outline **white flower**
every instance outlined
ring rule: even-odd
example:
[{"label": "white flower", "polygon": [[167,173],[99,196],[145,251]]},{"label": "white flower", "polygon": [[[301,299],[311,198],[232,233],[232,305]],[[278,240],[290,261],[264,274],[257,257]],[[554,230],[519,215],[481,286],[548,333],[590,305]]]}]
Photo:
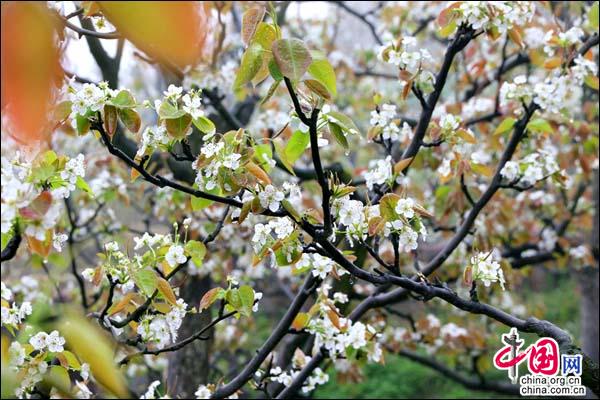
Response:
[{"label": "white flower", "polygon": [[200,385],[194,394],[196,397],[196,399],[208,399],[212,396],[212,391],[205,385]]},{"label": "white flower", "polygon": [[92,268],[87,268],[82,271],[82,277],[89,282],[92,282],[95,274],[95,270]]},{"label": "white flower", "polygon": [[7,287],[3,281],[1,283],[1,298],[6,300],[9,301],[12,299],[13,294],[11,290]]},{"label": "white flower", "polygon": [[504,275],[499,262],[497,261],[499,257],[498,252],[495,250],[490,253],[478,253],[471,258],[472,276],[474,280],[481,280],[487,288],[494,282],[498,282],[504,291],[505,289],[505,282]]},{"label": "white flower", "polygon": [[369,190],[373,189],[374,185],[381,185],[389,181],[393,176],[391,160],[391,156],[389,156],[384,160],[376,160],[370,162],[370,169],[362,174],[366,181],[367,186]]},{"label": "white flower", "polygon": [[16,367],[20,366],[24,363],[26,354],[25,355],[25,350],[23,346],[18,342],[15,341],[10,344],[9,350],[9,362],[11,366]]},{"label": "white flower", "polygon": [[512,161],[508,161],[504,166],[500,172],[501,176],[506,179],[510,182],[514,181],[518,176],[520,171],[519,168],[519,164],[516,162]]},{"label": "white flower", "polygon": [[232,153],[224,157],[223,162],[223,166],[228,168],[232,170],[236,170],[240,166],[240,162],[241,154],[236,153]]},{"label": "white flower", "polygon": [[444,114],[440,119],[440,127],[443,132],[452,132],[459,128],[460,123],[462,120],[460,116],[456,116],[451,114]]},{"label": "white flower", "polygon": [[158,387],[160,385],[160,381],[159,380],[155,380],[148,386],[147,391],[139,398],[144,399],[155,399],[157,386]]},{"label": "white flower", "polygon": [[168,98],[173,100],[177,100],[180,96],[182,93],[183,89],[182,87],[178,87],[172,84],[168,86],[167,90],[163,92],[164,96]]},{"label": "white flower", "polygon": [[86,384],[80,381],[76,381],[75,383],[77,388],[76,397],[76,398],[81,399],[89,399],[91,398],[93,394],[89,389]]},{"label": "white flower", "polygon": [[276,212],[280,206],[280,202],[284,200],[285,196],[283,192],[276,189],[273,185],[269,184],[259,194],[259,200],[262,207],[267,208],[273,212]]},{"label": "white flower", "polygon": [[197,92],[191,92],[186,94],[182,97],[183,103],[183,110],[189,114],[190,114],[193,119],[196,119],[204,116],[204,110],[200,107],[202,107],[202,99]]},{"label": "white flower", "polygon": [[179,265],[184,263],[187,259],[184,253],[184,248],[180,245],[175,244],[170,247],[165,256],[165,260],[166,260],[170,267],[175,267]]},{"label": "white flower", "polygon": [[408,219],[410,219],[414,217],[414,212],[413,208],[415,204],[414,200],[410,198],[401,198],[403,199],[399,199],[397,204],[395,208],[396,213]]},{"label": "white flower", "polygon": [[44,332],[40,332],[33,336],[29,339],[29,343],[33,346],[34,350],[42,350],[47,346],[47,342],[48,334]]},{"label": "white flower", "polygon": [[105,250],[108,252],[115,252],[119,251],[119,246],[117,242],[115,241],[111,241],[113,242],[106,243],[105,246]]},{"label": "white flower", "polygon": [[54,233],[53,238],[53,247],[59,252],[63,251],[62,250],[62,245],[67,241],[68,237],[66,234],[58,234]]},{"label": "white flower", "polygon": [[59,335],[58,331],[54,330],[46,337],[46,341],[48,348],[49,351],[54,352],[60,352],[64,351],[64,349],[65,339]]},{"label": "white flower", "polygon": [[563,42],[565,47],[575,44],[579,43],[584,35],[584,33],[582,29],[578,27],[571,27],[568,31],[564,32],[560,32],[558,35],[561,42]]},{"label": "white flower", "polygon": [[576,259],[583,259],[588,253],[587,247],[585,245],[581,245],[570,249],[569,252],[570,256]]}]

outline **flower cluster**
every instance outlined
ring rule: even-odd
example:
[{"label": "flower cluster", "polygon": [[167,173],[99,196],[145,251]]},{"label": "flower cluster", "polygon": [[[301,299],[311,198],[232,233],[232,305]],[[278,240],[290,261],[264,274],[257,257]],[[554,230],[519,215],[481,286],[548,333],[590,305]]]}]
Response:
[{"label": "flower cluster", "polygon": [[145,128],[141,135],[141,145],[138,149],[136,154],[136,158],[140,158],[146,155],[150,155],[157,149],[167,150],[168,145],[172,139],[168,135],[166,128],[163,126],[150,126]]},{"label": "flower cluster", "polygon": [[272,219],[266,224],[259,223],[254,226],[254,234],[252,238],[252,242],[254,250],[258,254],[264,253],[265,251],[274,252],[275,243],[279,243],[277,250],[284,256],[284,260],[288,263],[292,263],[296,255],[300,253],[301,249],[300,245],[297,240],[287,240],[293,239],[292,235],[295,230],[293,222],[287,217],[277,218]]},{"label": "flower cluster", "polygon": [[52,244],[59,252],[62,248],[63,236],[55,231],[63,205],[60,199],[67,198],[78,187],[90,191],[83,178],[85,174],[84,163],[85,159],[82,154],[70,159],[64,156],[58,156],[51,150],[38,155],[33,161],[25,160],[18,151],[12,160],[2,157],[1,177],[2,187],[1,230],[3,234],[8,234],[17,222],[25,236],[33,238],[42,244],[39,248],[45,258]]},{"label": "flower cluster", "polygon": [[[223,180],[223,186],[225,190],[230,191],[233,189],[231,185],[224,176],[231,176],[241,165],[240,160],[243,156],[235,151],[235,144],[224,140],[207,141],[202,147],[200,153],[200,157],[192,163],[192,168],[198,172],[195,181],[201,190],[206,190],[210,191],[216,189],[220,180]],[[225,172],[225,174],[220,174],[220,172]]]},{"label": "flower cluster", "polygon": [[392,160],[390,155],[386,159],[380,160],[371,160],[369,164],[369,169],[362,174],[365,179],[367,186],[369,190],[373,190],[374,186],[377,185],[391,184],[393,181]]},{"label": "flower cluster", "polygon": [[64,351],[65,339],[59,335],[58,331],[55,330],[48,334],[45,332],[40,332],[30,338],[29,342],[32,346],[34,350],[43,351],[47,348],[49,352],[54,352],[56,353]]},{"label": "flower cluster", "polygon": [[500,102],[500,106],[505,107],[511,102],[528,103],[531,101],[533,95],[531,87],[527,83],[527,78],[523,75],[519,75],[513,79],[513,82],[504,82],[501,87],[499,96]]},{"label": "flower cluster", "polygon": [[[292,367],[289,372],[283,371],[280,366],[271,368],[268,375],[270,381],[277,382],[285,386],[289,386],[293,381],[294,379],[312,358],[298,349],[295,353],[292,362]],[[313,391],[319,385],[323,385],[329,381],[329,377],[322,369],[317,367],[304,383],[301,389],[303,393],[307,394]]]},{"label": "flower cluster", "polygon": [[394,209],[396,218],[386,222],[384,231],[384,235],[388,236],[393,233],[398,235],[398,248],[400,252],[409,252],[418,248],[419,234],[422,240],[426,240],[427,234],[427,230],[420,217],[415,211],[416,203],[412,198],[402,198],[398,200]]},{"label": "flower cluster", "polygon": [[396,119],[396,106],[389,104],[383,104],[375,110],[371,112],[371,116],[370,123],[373,129],[380,133],[382,139],[391,141],[392,142],[404,142],[412,138],[413,134],[412,129],[405,121],[400,129],[399,124],[399,120]]},{"label": "flower cluster", "polygon": [[465,1],[460,3],[460,6],[452,10],[455,14],[456,18],[455,22],[457,26],[464,24],[470,25],[475,30],[482,29],[485,31],[490,31],[497,32],[497,37],[516,26],[521,26],[531,21],[535,12],[535,6],[533,2],[515,1],[501,1],[495,2],[473,1]]},{"label": "flower cluster", "polygon": [[495,250],[487,253],[480,252],[471,257],[469,268],[471,268],[472,279],[482,281],[486,287],[488,287],[495,282],[499,283],[503,290],[505,290],[505,278],[499,262],[499,253]]},{"label": "flower cluster", "polygon": [[11,306],[9,302],[13,300],[13,292],[2,281],[1,285],[2,289],[1,299],[2,297],[1,316],[1,322],[3,327],[12,330],[16,330],[26,317],[32,313],[32,307],[30,302],[25,301],[19,306],[14,301]]},{"label": "flower cluster", "polygon": [[147,314],[140,322],[137,328],[137,332],[145,343],[154,343],[157,349],[162,349],[170,343],[174,343],[177,341],[178,331],[187,312],[187,305],[183,299],[178,299],[176,305],[172,307],[168,313],[164,314],[153,315]]},{"label": "flower cluster", "polygon": [[343,275],[347,273],[347,271],[343,269],[336,268],[336,263],[329,258],[316,253],[314,254],[303,254],[301,259],[295,266],[300,270],[311,269],[313,276],[318,277],[322,279],[326,278],[330,272],[334,271],[339,276]]},{"label": "flower cluster", "polygon": [[332,213],[337,216],[338,223],[342,225],[345,229],[344,231],[351,246],[354,246],[354,240],[362,241],[367,238],[368,230],[368,223],[369,219],[379,215],[379,208],[377,205],[373,206],[365,206],[361,201],[351,199],[348,195],[334,200],[332,204]]},{"label": "flower cluster", "polygon": [[505,164],[500,173],[502,177],[512,183],[521,183],[525,186],[529,186],[534,184],[539,181],[560,171],[560,168],[556,161],[555,155],[548,150],[544,149],[530,154],[521,160],[515,161],[509,161]]},{"label": "flower cluster", "polygon": [[271,210],[273,212],[279,211],[281,201],[285,200],[285,195],[283,191],[279,190],[273,185],[269,184],[264,189],[259,192],[258,196],[260,203],[263,208]]},{"label": "flower cluster", "polygon": [[423,67],[423,64],[432,60],[431,54],[425,48],[417,48],[417,41],[415,37],[407,36],[402,38],[398,44],[393,43],[387,46],[383,46],[380,50],[378,58],[385,62],[392,64],[414,76],[420,73]]},{"label": "flower cluster", "polygon": [[72,114],[84,116],[90,113],[97,112],[101,110],[109,99],[116,95],[118,91],[110,89],[107,82],[102,82],[98,85],[91,83],[85,83],[78,89],[71,87],[69,88],[72,105],[71,103]]}]

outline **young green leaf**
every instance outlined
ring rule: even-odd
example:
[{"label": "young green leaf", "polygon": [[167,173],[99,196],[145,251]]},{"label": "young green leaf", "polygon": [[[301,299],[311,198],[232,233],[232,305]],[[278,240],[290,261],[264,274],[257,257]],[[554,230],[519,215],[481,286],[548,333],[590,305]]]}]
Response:
[{"label": "young green leaf", "polygon": [[260,70],[263,62],[263,48],[257,43],[252,43],[244,53],[242,57],[241,63],[235,79],[234,86],[234,90],[240,89],[244,85],[250,82]]},{"label": "young green leaf", "polygon": [[285,148],[285,158],[287,162],[293,165],[302,155],[306,149],[310,141],[310,135],[299,130],[296,130],[292,135]]},{"label": "young green leaf", "polygon": [[493,135],[500,135],[505,133],[511,130],[515,124],[517,120],[512,117],[508,117],[502,121],[495,130]]},{"label": "young green leaf", "polygon": [[329,93],[334,97],[337,95],[336,78],[335,72],[333,68],[327,59],[323,58],[314,59],[308,68],[308,73],[316,80],[326,87]]}]

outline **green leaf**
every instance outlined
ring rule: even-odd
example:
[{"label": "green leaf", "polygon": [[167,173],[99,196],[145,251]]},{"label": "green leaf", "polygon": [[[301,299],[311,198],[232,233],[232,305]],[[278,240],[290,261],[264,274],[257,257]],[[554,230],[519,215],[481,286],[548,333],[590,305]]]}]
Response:
[{"label": "green leaf", "polygon": [[65,357],[67,361],[70,368],[74,370],[79,370],[81,369],[81,365],[79,361],[76,356],[71,352],[66,350],[61,353],[65,356]]},{"label": "green leaf", "polygon": [[85,180],[80,176],[78,176],[76,180],[76,187],[81,190],[92,196],[94,195],[91,189],[91,188]]},{"label": "green leaf", "polygon": [[259,145],[254,145],[253,148],[255,152],[254,154],[254,158],[257,164],[264,170],[268,173],[273,168],[269,164],[265,159],[272,159],[272,147],[268,144],[261,144]]},{"label": "green leaf", "polygon": [[281,82],[281,80],[275,80],[271,85],[269,88],[267,93],[263,99],[262,99],[260,104],[262,105],[266,103],[273,95]]},{"label": "green leaf", "polygon": [[343,146],[346,151],[349,147],[349,145],[346,137],[341,127],[337,124],[330,121],[328,124],[329,128],[330,131],[338,143]]},{"label": "green leaf", "polygon": [[66,394],[70,394],[71,381],[67,369],[59,365],[51,365],[49,370],[44,377],[44,382],[50,386],[56,388],[60,392]]},{"label": "green leaf", "polygon": [[240,299],[239,289],[229,289],[225,295],[225,299],[229,305],[231,305],[235,310],[239,311],[242,305],[241,298]]},{"label": "green leaf", "polygon": [[597,30],[599,27],[599,2],[595,1],[588,11],[588,14],[587,14],[590,26],[592,29]]},{"label": "green leaf", "polygon": [[553,128],[547,120],[541,118],[537,118],[529,122],[527,126],[527,129],[532,132],[537,133],[545,133],[549,134],[554,132]]},{"label": "green leaf", "polygon": [[204,116],[202,116],[198,118],[193,120],[193,122],[197,129],[206,134],[212,135],[216,132],[216,128],[214,123],[208,118]]},{"label": "green leaf", "polygon": [[308,133],[304,133],[297,129],[292,135],[285,148],[285,157],[286,161],[292,165],[299,159],[306,149],[310,141],[310,136]]},{"label": "green leaf", "polygon": [[238,70],[234,84],[234,89],[236,90],[240,88],[244,85],[250,82],[259,71],[262,65],[263,59],[263,48],[257,43],[252,43],[244,53],[241,62],[239,70]]},{"label": "green leaf", "polygon": [[273,43],[277,38],[277,32],[276,28],[272,25],[264,22],[260,22],[253,37],[252,42],[260,44],[263,49],[270,49]]},{"label": "green leaf", "polygon": [[356,134],[360,132],[357,127],[352,120],[352,119],[347,116],[346,115],[336,111],[331,111],[327,114],[329,119],[333,118],[335,123],[346,132],[352,134]]},{"label": "green leaf", "polygon": [[591,88],[597,91],[599,90],[599,79],[597,76],[590,74],[585,77],[584,78],[584,83]]},{"label": "green leaf", "polygon": [[269,62],[268,66],[269,70],[270,73],[273,79],[277,81],[280,81],[284,79],[284,76],[278,66],[277,63],[273,57]]},{"label": "green leaf", "polygon": [[119,118],[128,130],[133,133],[137,133],[141,126],[141,119],[138,113],[132,109],[123,108],[118,109],[118,114]]},{"label": "green leaf", "polygon": [[292,164],[289,161],[286,154],[285,149],[281,142],[276,140],[273,143],[277,155],[279,159],[285,168],[293,175],[295,175]]},{"label": "green leaf", "polygon": [[[191,196],[190,203],[191,201],[191,207],[193,211],[199,211],[213,204],[215,202],[212,200],[206,199],[194,196]],[[221,191],[219,187],[218,186],[211,190],[207,190],[204,192],[216,195],[221,195]],[[197,188],[196,184],[194,186]]]},{"label": "green leaf", "polygon": [[117,95],[108,102],[118,108],[131,108],[136,106],[136,102],[132,94],[127,90],[121,90]]},{"label": "green leaf", "polygon": [[184,110],[178,108],[169,101],[163,101],[160,106],[157,112],[160,118],[165,120],[170,119],[175,119],[180,117],[186,114]]},{"label": "green leaf", "polygon": [[400,197],[396,194],[388,193],[381,198],[380,203],[380,213],[383,218],[387,221],[391,221],[397,219],[397,214],[396,216],[395,208],[397,204]]},{"label": "green leaf", "polygon": [[274,42],[272,46],[273,55],[278,66],[283,75],[293,81],[299,81],[307,70],[312,61],[312,58],[310,53],[304,42],[298,39],[281,39]]},{"label": "green leaf", "polygon": [[512,117],[507,117],[500,123],[494,132],[493,135],[500,135],[510,131],[516,123],[516,119]]},{"label": "green leaf", "polygon": [[189,131],[192,123],[192,117],[188,114],[187,114],[175,119],[169,119],[165,120],[165,125],[166,129],[170,136],[174,137],[176,139],[183,139]]},{"label": "green leaf", "polygon": [[456,23],[457,22],[453,21],[447,25],[443,27],[438,30],[438,33],[441,38],[445,38],[450,36],[451,35],[456,31],[457,27]]},{"label": "green leaf", "polygon": [[201,266],[207,250],[205,245],[203,242],[191,240],[186,243],[185,248],[185,252],[192,260],[196,266]]},{"label": "green leaf", "polygon": [[320,59],[314,59],[308,68],[308,73],[316,80],[326,87],[329,92],[334,98],[337,94],[336,79],[335,71],[327,59],[322,58]]},{"label": "green leaf", "polygon": [[249,316],[252,314],[252,310],[254,302],[254,295],[255,297],[254,290],[249,285],[244,285],[239,288],[239,295],[241,303],[240,309],[240,313],[244,315]]},{"label": "green leaf", "polygon": [[83,135],[89,132],[91,124],[88,118],[84,116],[78,114],[77,116],[76,114],[76,128],[77,132],[79,135]]},{"label": "green leaf", "polygon": [[140,269],[142,270],[137,270],[132,273],[133,278],[135,283],[142,292],[148,297],[152,295],[154,291],[157,287],[157,277],[154,271],[147,269]]}]

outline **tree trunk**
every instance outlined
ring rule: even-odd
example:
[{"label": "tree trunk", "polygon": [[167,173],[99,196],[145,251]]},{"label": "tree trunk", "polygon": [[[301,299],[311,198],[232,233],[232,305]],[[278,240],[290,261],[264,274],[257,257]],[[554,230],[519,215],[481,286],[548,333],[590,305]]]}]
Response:
[{"label": "tree trunk", "polygon": [[598,256],[599,224],[598,219],[600,216],[599,207],[598,178],[599,178],[597,169],[594,174],[593,183],[593,199],[595,206],[595,212],[594,225],[590,241],[590,246],[594,256],[596,265],[586,268],[579,274],[580,278],[579,281],[582,298],[581,303],[581,323],[582,345],[583,351],[596,362],[599,362],[599,302],[599,273]]},{"label": "tree trunk", "polygon": [[[167,385],[168,393],[172,398],[176,395],[180,398],[194,398],[194,393],[200,384],[207,384],[210,361],[210,352],[213,341],[213,332],[209,331],[206,336],[211,336],[209,340],[197,340],[170,354],[167,375]],[[198,306],[200,299],[210,289],[211,281],[209,276],[203,278],[189,277],[181,289],[180,296],[187,302],[189,307]],[[197,332],[210,323],[211,313],[206,311],[199,314],[186,316],[179,330],[179,341]]]}]

